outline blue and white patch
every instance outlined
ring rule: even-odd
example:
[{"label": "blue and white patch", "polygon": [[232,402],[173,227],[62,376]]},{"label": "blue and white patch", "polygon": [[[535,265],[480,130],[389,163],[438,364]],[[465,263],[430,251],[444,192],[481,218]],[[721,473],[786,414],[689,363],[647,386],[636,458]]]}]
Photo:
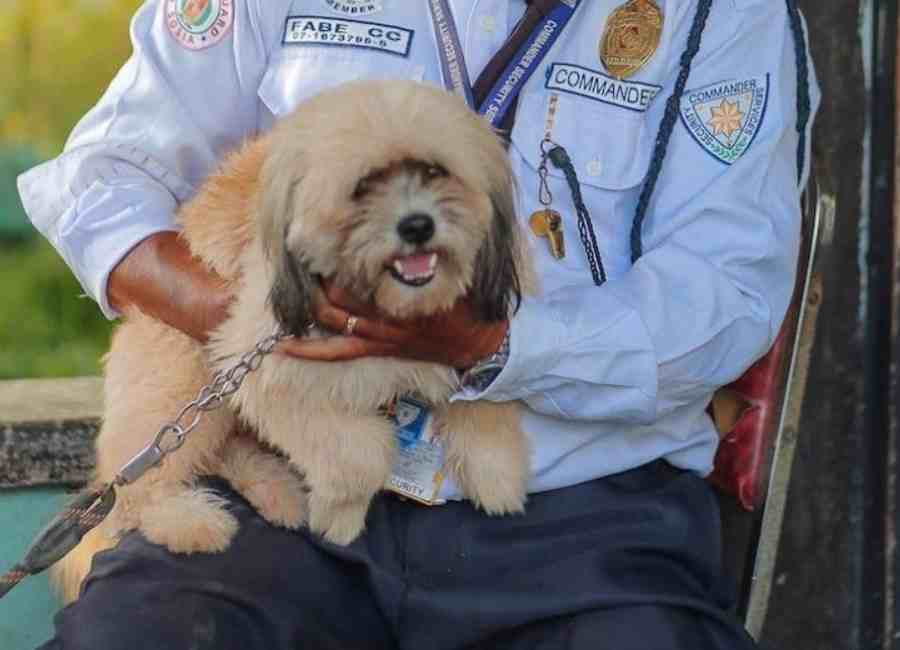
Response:
[{"label": "blue and white patch", "polygon": [[408,396],[398,399],[393,406],[390,416],[394,423],[398,441],[401,448],[408,448],[418,443],[428,431],[430,424],[430,410],[425,403]]},{"label": "blue and white patch", "polygon": [[377,50],[400,56],[407,57],[409,53],[414,31],[410,29],[392,25],[356,20],[317,16],[289,16],[286,21],[283,41],[283,45],[333,45]]},{"label": "blue and white patch", "polygon": [[680,111],[682,122],[701,147],[720,162],[730,165],[740,158],[751,146],[764,120],[769,94],[769,74],[740,80],[732,80],[720,82],[685,92],[682,98]]},{"label": "blue and white patch", "polygon": [[545,88],[569,93],[636,112],[646,112],[650,104],[660,91],[661,86],[634,81],[616,79],[601,72],[573,64],[561,63],[553,63],[547,71]]},{"label": "blue and white patch", "polygon": [[383,10],[383,4],[382,0],[323,0],[324,4],[330,9],[335,12],[347,16],[360,16],[372,14],[379,12]]}]

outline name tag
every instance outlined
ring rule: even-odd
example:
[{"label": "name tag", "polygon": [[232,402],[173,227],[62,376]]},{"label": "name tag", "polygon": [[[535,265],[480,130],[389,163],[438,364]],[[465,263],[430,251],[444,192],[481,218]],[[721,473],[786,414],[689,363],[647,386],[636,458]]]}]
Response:
[{"label": "name tag", "polygon": [[363,21],[338,18],[311,16],[291,16],[287,18],[283,40],[283,45],[302,45],[309,44],[354,47],[378,50],[404,57],[408,56],[414,31],[402,27]]},{"label": "name tag", "polygon": [[405,396],[397,400],[388,414],[394,423],[398,447],[398,452],[391,475],[385,485],[386,489],[426,505],[440,505],[444,501],[437,499],[444,477],[444,450],[440,440],[436,435],[433,416],[428,405],[409,396]]},{"label": "name tag", "polygon": [[554,63],[549,70],[545,86],[546,88],[576,95],[636,112],[645,112],[653,100],[661,90],[661,86],[626,80],[615,79],[600,72],[572,64]]}]

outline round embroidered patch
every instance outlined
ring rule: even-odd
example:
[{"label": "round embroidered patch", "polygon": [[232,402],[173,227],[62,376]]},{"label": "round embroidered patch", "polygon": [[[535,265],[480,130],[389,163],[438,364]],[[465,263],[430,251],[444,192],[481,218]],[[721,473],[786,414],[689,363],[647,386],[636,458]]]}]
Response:
[{"label": "round embroidered patch", "polygon": [[325,5],[334,12],[347,16],[362,16],[377,13],[383,9],[383,0],[323,0]]},{"label": "round embroidered patch", "polygon": [[221,41],[228,33],[233,23],[233,0],[166,0],[166,22],[171,35],[184,47],[191,50],[199,50],[207,48]]}]

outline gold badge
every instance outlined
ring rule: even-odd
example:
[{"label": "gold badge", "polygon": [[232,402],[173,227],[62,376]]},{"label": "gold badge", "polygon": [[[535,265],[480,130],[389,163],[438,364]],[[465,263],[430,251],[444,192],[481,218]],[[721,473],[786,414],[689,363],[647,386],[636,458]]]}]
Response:
[{"label": "gold badge", "polygon": [[599,56],[607,71],[613,76],[619,79],[627,78],[642,68],[652,57],[659,45],[663,23],[663,15],[658,5],[652,0],[630,0],[613,11],[608,20],[599,44]]}]

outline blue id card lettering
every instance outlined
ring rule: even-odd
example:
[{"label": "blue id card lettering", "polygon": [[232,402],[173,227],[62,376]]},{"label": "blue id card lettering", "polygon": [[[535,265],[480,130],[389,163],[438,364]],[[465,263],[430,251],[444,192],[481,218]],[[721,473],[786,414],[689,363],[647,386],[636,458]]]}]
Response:
[{"label": "blue id card lettering", "polygon": [[403,496],[428,505],[436,505],[443,502],[437,498],[444,476],[444,451],[440,439],[436,434],[433,415],[428,405],[412,397],[405,396],[398,399],[389,415],[394,424],[398,445],[398,452],[391,475],[384,488]]}]

